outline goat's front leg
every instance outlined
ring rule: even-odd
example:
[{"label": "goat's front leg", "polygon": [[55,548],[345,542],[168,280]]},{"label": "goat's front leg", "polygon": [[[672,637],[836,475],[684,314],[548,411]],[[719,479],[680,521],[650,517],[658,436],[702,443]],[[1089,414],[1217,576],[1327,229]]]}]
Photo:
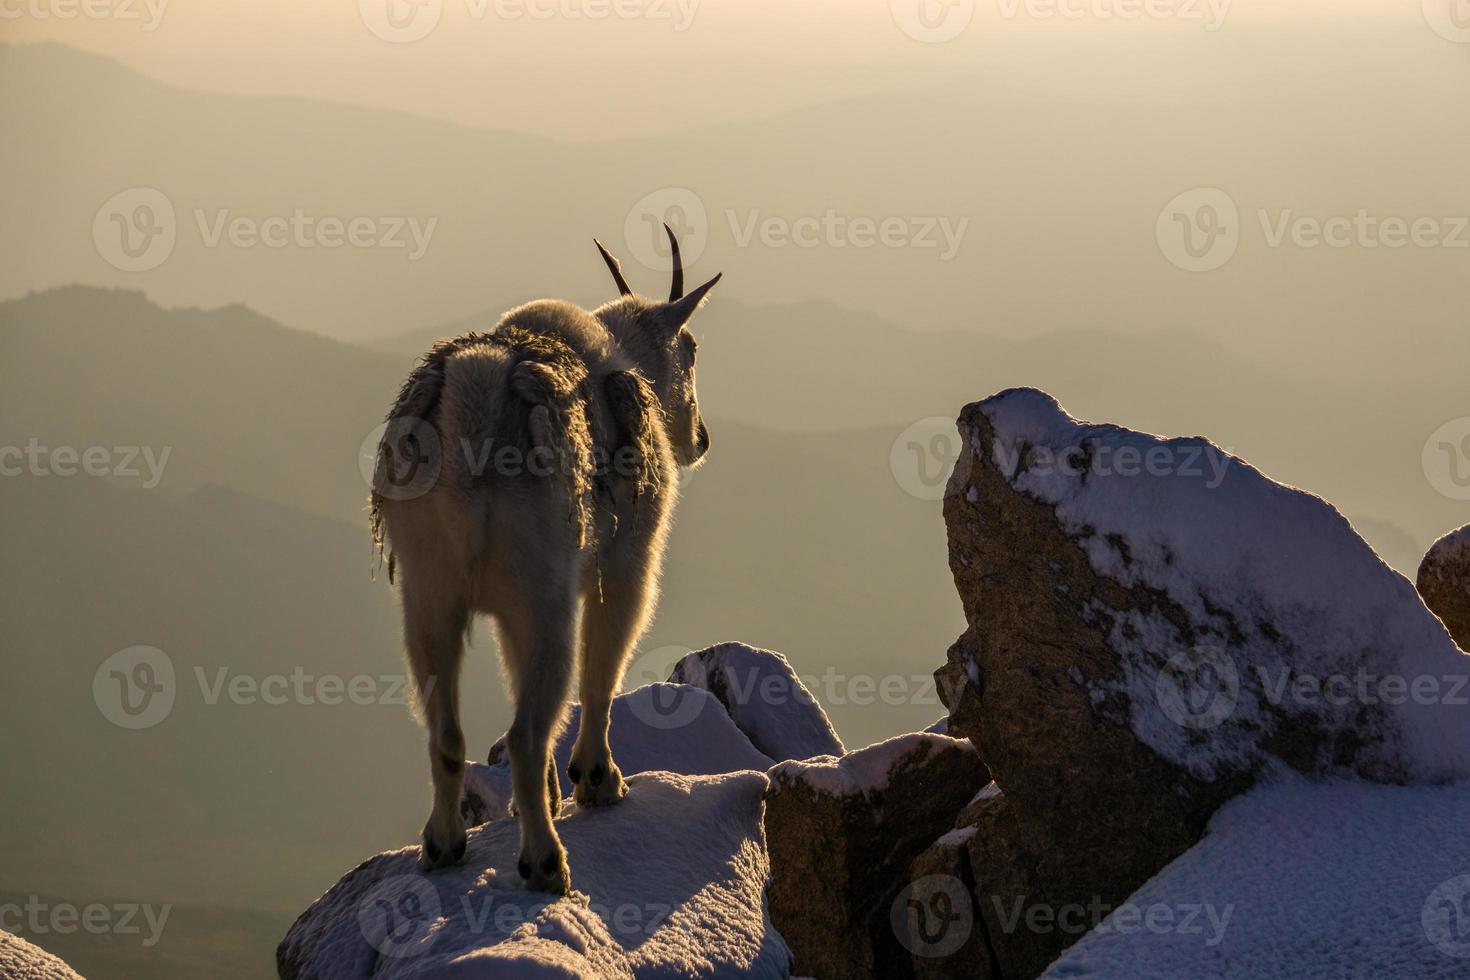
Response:
[{"label": "goat's front leg", "polygon": [[609,739],[611,701],[620,684],[627,661],[647,624],[656,601],[659,554],[647,552],[628,556],[628,560],[610,562],[603,575],[600,592],[594,588],[586,600],[583,615],[583,643],[580,670],[580,723],[568,770],[576,803],[583,807],[607,806],[617,802],[627,793],[622,775],[612,757]]}]

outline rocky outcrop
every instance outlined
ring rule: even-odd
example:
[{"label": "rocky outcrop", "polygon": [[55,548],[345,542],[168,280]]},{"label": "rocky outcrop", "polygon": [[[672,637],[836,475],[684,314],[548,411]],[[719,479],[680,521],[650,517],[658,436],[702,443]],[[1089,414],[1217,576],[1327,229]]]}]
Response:
[{"label": "rocky outcrop", "polygon": [[684,683],[709,690],[720,701],[736,725],[759,751],[778,761],[844,754],[845,748],[818,701],[781,654],[727,641],[690,654],[676,664],[668,680],[672,683]]},{"label": "rocky outcrop", "polygon": [[972,740],[1001,789],[977,809],[966,845],[980,917],[1001,974],[1009,980],[1035,976],[1080,934],[1056,926],[1063,910],[1115,905],[1200,838],[1211,813],[1274,766],[1312,773],[1342,771],[1381,781],[1443,780],[1470,772],[1470,722],[1462,708],[1382,695],[1424,677],[1445,691],[1470,665],[1402,577],[1385,566],[1336,511],[1317,497],[1273,482],[1202,439],[1164,440],[1114,427],[1077,423],[1044,393],[1020,389],[968,407],[958,422],[964,446],[944,499],[952,569],[969,626],[936,676],[954,735]]},{"label": "rocky outcrop", "polygon": [[514,821],[500,820],[471,830],[465,864],[429,875],[417,871],[416,846],[376,856],[352,871],[297,919],[276,953],[283,980],[387,980],[441,976],[525,976],[607,978],[783,978],[790,974],[790,953],[771,927],[764,894],[768,873],[761,820],[765,776],[748,771],[722,776],[688,777],[652,772],[629,777],[629,793],[617,807],[584,811],[568,808],[556,825],[568,851],[575,893],[563,899],[526,891],[515,867],[518,831]]},{"label": "rocky outcrop", "polygon": [[[655,770],[687,775],[710,775],[748,770],[764,771],[776,761],[756,749],[744,733],[737,728],[719,701],[708,690],[684,684],[649,684],[614,698],[610,717],[609,742],[615,760],[624,776]],[[509,815],[511,781],[504,735],[490,748],[488,765],[468,763],[460,808],[471,826]],[[564,798],[572,795],[566,769],[580,725],[580,705],[572,705],[564,728],[553,750]]]},{"label": "rocky outcrop", "polygon": [[1437,615],[1462,649],[1470,649],[1470,524],[1443,537],[1430,548],[1420,565],[1417,575],[1417,589],[1429,609]]},{"label": "rocky outcrop", "polygon": [[906,896],[902,896],[914,859],[951,826],[955,815],[989,779],[971,745],[940,735],[914,733],[844,755],[777,764],[769,773],[765,826],[772,868],[770,891],[772,920],[794,952],[796,973],[824,980],[863,977],[904,977],[913,975],[911,954],[905,946]]},{"label": "rocky outcrop", "polygon": [[8,980],[83,980],[80,976],[59,958],[15,935],[0,930],[0,976]]}]

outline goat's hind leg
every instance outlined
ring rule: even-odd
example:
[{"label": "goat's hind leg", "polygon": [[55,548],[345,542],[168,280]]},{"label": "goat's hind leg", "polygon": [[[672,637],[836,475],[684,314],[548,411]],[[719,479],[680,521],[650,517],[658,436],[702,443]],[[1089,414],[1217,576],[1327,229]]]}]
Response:
[{"label": "goat's hind leg", "polygon": [[418,866],[427,871],[458,865],[466,851],[466,830],[460,807],[466,746],[459,719],[458,685],[468,613],[464,606],[433,595],[433,588],[415,588],[414,580],[405,575],[402,592],[406,646],[427,733],[433,786],[433,809],[423,831],[423,844]]},{"label": "goat's hind leg", "polygon": [[[577,632],[575,596],[568,577],[551,576],[544,590],[523,587],[512,606],[516,610],[499,618],[502,649],[514,688],[515,716],[507,736],[515,805],[522,836],[517,868],[531,890],[563,895],[571,890],[565,850],[552,825],[560,795],[552,758],[552,747],[564,720]],[[521,582],[529,587],[537,576],[525,576]]]}]

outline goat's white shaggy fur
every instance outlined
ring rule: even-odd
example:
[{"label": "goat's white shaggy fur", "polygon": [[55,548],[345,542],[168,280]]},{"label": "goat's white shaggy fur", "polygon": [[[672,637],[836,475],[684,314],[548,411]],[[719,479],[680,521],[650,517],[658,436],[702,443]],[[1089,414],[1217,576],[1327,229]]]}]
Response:
[{"label": "goat's white shaggy fur", "polygon": [[571,888],[565,854],[552,823],[560,793],[550,749],[563,720],[573,666],[580,661],[581,726],[568,771],[579,806],[616,803],[626,791],[607,742],[610,705],[628,658],[652,615],[677,486],[676,468],[697,464],[710,445],[695,393],[695,342],[686,325],[719,276],[685,296],[673,233],[675,283],[668,303],[634,296],[608,253],[603,251],[623,296],[591,313],[560,301],[539,301],[509,312],[493,331],[442,342],[428,352],[403,386],[380,447],[372,504],[374,537],[389,553],[390,576],[399,584],[407,652],[428,734],[434,793],[433,811],[424,829],[420,867],[430,870],[459,862],[467,839],[460,804],[465,746],[458,713],[458,680],[466,630],[477,612],[492,617],[516,706],[508,737],[521,842],[519,869],[532,889],[564,894]]}]

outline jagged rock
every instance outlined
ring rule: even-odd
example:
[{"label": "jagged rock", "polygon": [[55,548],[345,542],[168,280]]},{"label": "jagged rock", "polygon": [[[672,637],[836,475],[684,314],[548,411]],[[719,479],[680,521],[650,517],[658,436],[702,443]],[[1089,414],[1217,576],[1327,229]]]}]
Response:
[{"label": "jagged rock", "polygon": [[731,719],[759,751],[777,761],[844,754],[845,748],[814,695],[808,690],[782,654],[727,641],[687,655],[676,664],[668,680],[672,683],[684,683],[709,690],[725,707]]},{"label": "jagged rock", "polygon": [[1439,617],[1462,650],[1470,647],[1470,524],[1443,537],[1432,546],[1424,557],[1417,574],[1417,589],[1429,609]]},{"label": "jagged rock", "polygon": [[83,980],[80,976],[59,958],[15,935],[0,930],[0,976],[8,980]]},{"label": "jagged rock", "polygon": [[460,867],[425,875],[416,868],[417,846],[374,856],[345,877],[299,917],[276,952],[282,980],[399,980],[403,978],[520,976],[610,978],[784,978],[790,974],[790,952],[771,925],[764,893],[768,872],[761,817],[766,778],[761,773],[745,772],[722,776],[686,777],[661,772],[630,776],[628,794],[616,807],[581,811],[566,803],[556,826],[567,848],[575,893],[564,899],[525,891],[516,868],[518,831],[514,821],[496,821],[471,830],[465,862]]},{"label": "jagged rock", "polygon": [[[745,734],[735,726],[719,701],[709,691],[683,684],[649,684],[616,697],[612,705],[609,738],[614,760],[625,777],[644,771],[664,771],[687,775],[710,775],[748,770],[764,771],[776,761],[754,748]],[[489,749],[489,765],[468,764],[460,808],[472,825],[508,816],[511,799],[511,782],[504,735]],[[564,797],[570,796],[572,788],[566,772],[580,723],[580,705],[570,707],[569,720],[553,751]]]},{"label": "jagged rock", "polygon": [[936,676],[954,735],[972,740],[1003,791],[977,813],[970,853],[981,915],[1006,980],[1034,976],[1079,934],[1027,926],[1025,916],[1121,900],[1200,838],[1210,814],[1272,767],[1286,765],[1312,774],[1338,770],[1387,781],[1448,779],[1470,772],[1470,713],[1442,702],[1394,704],[1377,695],[1357,696],[1357,678],[1433,678],[1444,696],[1470,665],[1403,578],[1384,565],[1335,510],[1319,498],[1274,482],[1201,439],[1171,440],[1074,421],[1045,393],[1018,389],[967,407],[958,422],[964,447],[944,499],[951,565],[969,626]]},{"label": "jagged rock", "polygon": [[976,891],[969,850],[976,832],[974,809],[998,790],[992,781],[962,812],[955,829],[948,831],[915,858],[910,867],[909,883],[901,894],[902,906],[895,909],[894,926],[901,942],[911,953],[913,973],[917,980],[946,980],[953,977],[970,977],[979,980],[999,980],[1000,976],[993,958],[975,898]]},{"label": "jagged rock", "polygon": [[894,909],[915,857],[951,826],[955,814],[990,779],[971,746],[945,736],[925,733],[902,736],[843,756],[780,763],[769,771],[765,824],[772,869],[770,892],[772,919],[795,955],[795,971],[824,980],[865,977],[904,977],[913,975],[912,959],[894,922]]}]

